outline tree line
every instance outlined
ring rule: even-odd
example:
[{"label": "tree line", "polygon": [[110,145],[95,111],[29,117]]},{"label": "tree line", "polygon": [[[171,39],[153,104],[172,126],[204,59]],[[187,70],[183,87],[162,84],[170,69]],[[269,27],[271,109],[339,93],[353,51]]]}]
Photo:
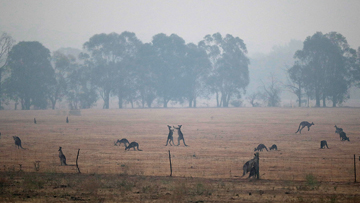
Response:
[{"label": "tree line", "polygon": [[[198,44],[190,43],[186,44],[182,38],[175,34],[168,36],[162,33],[153,36],[152,41],[148,43],[141,42],[134,33],[126,31],[122,33],[96,34],[83,44],[83,51],[76,56],[58,51],[52,53],[38,41],[28,42],[23,41],[13,45],[14,41],[9,35],[3,34],[0,39],[0,64],[0,102],[14,101],[16,107],[19,103],[22,109],[45,109],[50,107],[54,109],[59,101],[66,100],[70,109],[83,109],[90,108],[95,105],[100,97],[103,101],[103,108],[108,110],[111,96],[118,97],[118,108],[122,108],[125,103],[131,104],[132,109],[136,106],[151,108],[156,101],[166,108],[169,102],[174,103],[183,103],[187,102],[189,107],[196,107],[198,98],[207,99],[214,98],[218,107],[239,106],[239,100],[246,92],[246,88],[249,83],[249,61],[246,45],[242,39],[228,34],[224,37],[219,33],[205,36]],[[316,99],[316,106],[320,106],[320,100],[332,100],[334,106],[343,102],[348,98],[348,90],[351,85],[360,86],[359,50],[351,49],[343,35],[333,32],[327,34],[317,33],[305,39],[303,49],[296,52],[294,56],[296,60],[294,65],[287,70],[289,78],[288,82],[285,86],[296,94],[300,102],[304,94],[310,99]],[[273,77],[269,86],[264,85],[264,97],[269,106],[277,106],[280,101],[280,92],[276,85],[277,81]],[[248,101],[254,106],[255,97],[250,95]]]},{"label": "tree line", "polygon": [[307,97],[307,101],[314,98],[316,102],[315,106],[320,108],[322,100],[322,106],[326,108],[326,101],[330,99],[333,107],[344,102],[345,100],[350,98],[348,92],[349,88],[353,85],[360,87],[360,46],[357,51],[351,48],[350,47],[345,37],[339,33],[335,32],[325,34],[318,32],[313,35],[308,37],[307,37],[303,44],[303,49],[296,52],[294,56],[295,62],[293,66],[287,70],[290,81],[287,87],[291,89],[294,94],[298,97],[299,106],[301,106],[302,97]]}]

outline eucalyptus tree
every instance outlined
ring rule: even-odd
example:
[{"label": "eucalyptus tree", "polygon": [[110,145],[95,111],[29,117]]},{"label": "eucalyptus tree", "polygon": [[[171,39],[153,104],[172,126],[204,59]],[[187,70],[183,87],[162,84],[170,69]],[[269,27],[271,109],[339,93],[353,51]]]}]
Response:
[{"label": "eucalyptus tree", "polygon": [[68,81],[67,81],[69,73],[74,66],[76,59],[74,56],[70,55],[66,55],[62,53],[59,51],[55,51],[52,56],[53,66],[55,74],[55,81],[56,81],[50,88],[49,100],[51,101],[52,109],[55,109],[55,106],[57,101],[61,101],[62,99],[65,95],[67,91],[67,85]]},{"label": "eucalyptus tree", "polygon": [[360,47],[358,47],[357,52],[357,56],[355,60],[355,65],[353,69],[351,71],[352,78],[352,82],[354,83],[356,87],[360,88]]},{"label": "eucalyptus tree", "polygon": [[119,58],[117,53],[117,49],[116,42],[119,35],[116,33],[105,34],[103,33],[101,34],[97,34],[91,37],[88,42],[84,43],[84,48],[90,53],[91,57],[89,60],[91,60],[91,65],[92,71],[94,78],[95,85],[97,85],[100,91],[100,95],[104,101],[103,108],[108,109],[109,107],[110,93],[115,90],[115,85],[117,81],[118,77],[117,64],[120,59]]},{"label": "eucalyptus tree", "polygon": [[155,77],[157,82],[156,86],[157,96],[162,99],[163,107],[167,107],[169,100],[177,101],[181,101],[184,90],[182,80],[182,75],[181,71],[184,65],[184,61],[186,53],[186,48],[185,41],[180,37],[175,34],[168,36],[162,33],[153,36],[152,43],[153,48],[156,55],[155,63],[153,67]]},{"label": "eucalyptus tree", "polygon": [[241,94],[245,92],[245,89],[249,83],[249,69],[248,71],[249,60],[246,55],[247,51],[245,43],[238,37],[233,37],[232,35],[228,34],[223,38],[219,32],[212,35],[206,35],[203,40],[199,42],[199,46],[204,49],[207,53],[212,66],[212,70],[208,79],[208,84],[212,92],[216,94],[217,106],[220,107],[228,107],[230,99],[234,96],[241,97]]},{"label": "eucalyptus tree", "polygon": [[[347,97],[347,91],[350,86],[350,77],[349,73],[354,64],[355,51],[349,48],[345,37],[338,33],[332,32],[325,35],[320,32],[318,32],[312,36],[307,37],[304,43],[303,49],[296,52],[294,56],[298,63],[302,64],[301,69],[302,75],[300,80],[304,83],[305,91],[308,92],[314,92],[314,96],[316,101],[316,106],[319,107],[321,99],[323,102],[323,106],[326,106],[326,99],[331,98],[333,102],[333,106],[344,101]],[[295,65],[293,68],[297,68]]]},{"label": "eucalyptus tree", "polygon": [[6,82],[6,87],[8,95],[16,95],[20,98],[22,109],[27,110],[33,105],[37,109],[47,109],[47,99],[50,93],[49,87],[55,83],[54,71],[51,65],[51,58],[50,51],[37,41],[29,42],[22,41],[13,46],[8,56],[8,66],[10,71],[10,75]]},{"label": "eucalyptus tree", "polygon": [[96,86],[94,82],[94,76],[92,73],[91,67],[93,67],[92,60],[89,60],[89,55],[85,53],[80,53],[78,59],[79,61],[71,64],[71,68],[69,71],[66,79],[67,83],[67,89],[66,94],[67,100],[69,104],[70,109],[86,109],[90,108],[95,105],[98,98],[97,90]]},{"label": "eucalyptus tree", "polygon": [[3,109],[2,104],[2,103],[4,99],[2,84],[3,82],[3,74],[5,70],[6,67],[8,54],[12,47],[14,42],[15,42],[12,38],[11,36],[6,33],[3,33],[0,37],[0,109]]},{"label": "eucalyptus tree", "polygon": [[118,36],[116,42],[114,42],[116,45],[116,54],[118,58],[116,65],[117,70],[115,88],[118,98],[118,104],[119,108],[122,108],[123,102],[126,101],[130,103],[132,107],[134,107],[134,103],[137,99],[138,93],[136,87],[136,77],[138,73],[137,68],[137,58],[139,50],[142,44],[142,42],[136,37],[135,33],[125,31]]},{"label": "eucalyptus tree", "polygon": [[206,80],[210,73],[211,64],[209,60],[205,51],[193,43],[189,43],[187,46],[182,75],[183,75],[182,80],[182,86],[184,89],[184,96],[189,103],[189,107],[196,107],[196,100],[198,96],[200,96],[206,91],[205,84]]},{"label": "eucalyptus tree", "polygon": [[148,108],[151,108],[153,103],[157,96],[157,82],[155,68],[156,70],[156,64],[158,64],[157,60],[160,59],[156,55],[154,48],[151,43],[146,43],[141,46],[137,55],[136,71],[135,80],[136,88],[139,94],[140,98],[141,107],[144,108],[146,103]]},{"label": "eucalyptus tree", "polygon": [[121,34],[114,33],[106,34],[98,34],[91,37],[89,41],[84,44],[84,46],[90,53],[93,66],[93,71],[95,83],[100,89],[100,94],[104,101],[104,105],[103,108],[108,109],[109,107],[109,99],[111,93],[118,96],[119,100],[118,104],[120,109],[122,108],[123,100],[127,98],[130,101],[134,99],[132,95],[134,92],[128,89],[134,86],[133,80],[128,78],[134,75],[133,69],[135,65],[134,60],[138,49],[141,44],[141,41],[137,39],[134,33],[128,32],[124,32]]},{"label": "eucalyptus tree", "polygon": [[302,95],[303,97],[304,83],[303,68],[301,64],[297,61],[292,67],[287,70],[288,78],[287,84],[285,85],[287,89],[288,89],[298,97],[298,106],[301,107]]},{"label": "eucalyptus tree", "polygon": [[339,33],[335,32],[330,32],[325,35],[331,42],[334,46],[334,50],[331,54],[329,66],[326,77],[327,77],[327,82],[325,91],[327,96],[329,96],[332,101],[334,108],[337,104],[341,104],[345,100],[350,97],[348,91],[351,85],[352,80],[351,71],[356,65],[356,50],[352,49],[349,45],[345,37]]}]

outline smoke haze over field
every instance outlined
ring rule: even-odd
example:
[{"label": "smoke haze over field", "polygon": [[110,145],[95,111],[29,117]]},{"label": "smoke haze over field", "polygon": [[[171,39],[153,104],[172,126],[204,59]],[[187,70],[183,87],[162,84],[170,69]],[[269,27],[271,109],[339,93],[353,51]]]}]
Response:
[{"label": "smoke haze over field", "polygon": [[7,32],[17,41],[39,41],[53,52],[62,47],[82,48],[83,44],[94,34],[115,32],[120,34],[124,31],[134,32],[142,42],[150,42],[152,37],[159,33],[171,34],[175,33],[184,39],[187,43],[191,42],[198,43],[205,35],[219,32],[224,35],[228,33],[244,40],[250,54],[258,52],[268,53],[274,45],[283,45],[294,39],[303,41],[307,37],[318,31],[325,33],[332,31],[338,32],[347,38],[348,42],[353,49],[360,46],[359,30],[360,24],[359,18],[360,1],[356,0],[340,1],[331,0],[277,1],[237,1],[233,0],[215,1],[208,0],[200,1],[181,0],[167,1],[143,1],[139,0],[131,1],[105,0],[107,1],[85,0],[70,1],[44,0],[35,0],[31,1],[23,0],[0,0],[0,32]]}]

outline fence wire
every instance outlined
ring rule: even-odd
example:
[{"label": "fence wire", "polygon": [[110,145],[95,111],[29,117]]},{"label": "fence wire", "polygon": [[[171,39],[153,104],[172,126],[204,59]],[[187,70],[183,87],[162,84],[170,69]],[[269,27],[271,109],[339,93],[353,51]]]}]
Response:
[{"label": "fence wire", "polygon": [[[260,155],[260,178],[271,180],[305,180],[306,176],[310,174],[314,175],[320,181],[354,182],[354,159],[353,155],[334,158],[310,157],[268,157]],[[167,150],[162,153],[156,152],[141,152],[129,151],[122,154],[100,153],[89,150],[81,150],[79,157],[79,167],[82,173],[89,174],[114,174],[135,175],[158,176],[170,176],[170,171],[169,156]],[[240,156],[236,158],[218,155],[214,156],[189,154],[185,156],[179,156],[175,153],[171,152],[172,168],[172,175],[184,177],[221,178],[238,178],[242,176],[242,168],[244,163],[250,159]],[[59,156],[56,153],[44,160],[41,151],[30,151],[22,153],[15,151],[8,157],[2,157],[1,163],[2,163],[1,171],[47,172],[54,173],[77,173],[77,169],[75,163],[77,151],[67,153],[67,163],[71,166],[60,166]],[[37,170],[34,164],[38,161],[40,161]],[[360,168],[357,156],[356,162],[357,168]]]}]

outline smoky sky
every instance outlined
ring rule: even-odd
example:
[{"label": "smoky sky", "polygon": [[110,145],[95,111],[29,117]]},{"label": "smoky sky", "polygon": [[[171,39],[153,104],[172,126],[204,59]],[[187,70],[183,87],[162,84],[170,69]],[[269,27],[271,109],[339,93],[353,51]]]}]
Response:
[{"label": "smoky sky", "polygon": [[70,47],[79,48],[95,34],[116,32],[120,34],[124,31],[134,32],[142,42],[150,42],[153,36],[159,33],[164,33],[168,35],[174,33],[180,36],[188,43],[198,43],[205,35],[219,32],[223,35],[228,34],[239,37],[246,43],[249,53],[262,52],[269,52],[274,45],[282,45],[287,43],[292,39],[302,40],[318,31],[325,33],[335,31],[340,33],[346,37],[351,47],[356,48],[360,46],[360,22],[359,18],[360,4],[359,0],[338,1],[334,0],[303,0],[299,1],[271,0],[267,1],[257,0],[135,0],[128,1],[121,0],[60,0],[0,0],[0,32],[7,32],[17,41],[39,41],[53,52],[62,47]]}]

